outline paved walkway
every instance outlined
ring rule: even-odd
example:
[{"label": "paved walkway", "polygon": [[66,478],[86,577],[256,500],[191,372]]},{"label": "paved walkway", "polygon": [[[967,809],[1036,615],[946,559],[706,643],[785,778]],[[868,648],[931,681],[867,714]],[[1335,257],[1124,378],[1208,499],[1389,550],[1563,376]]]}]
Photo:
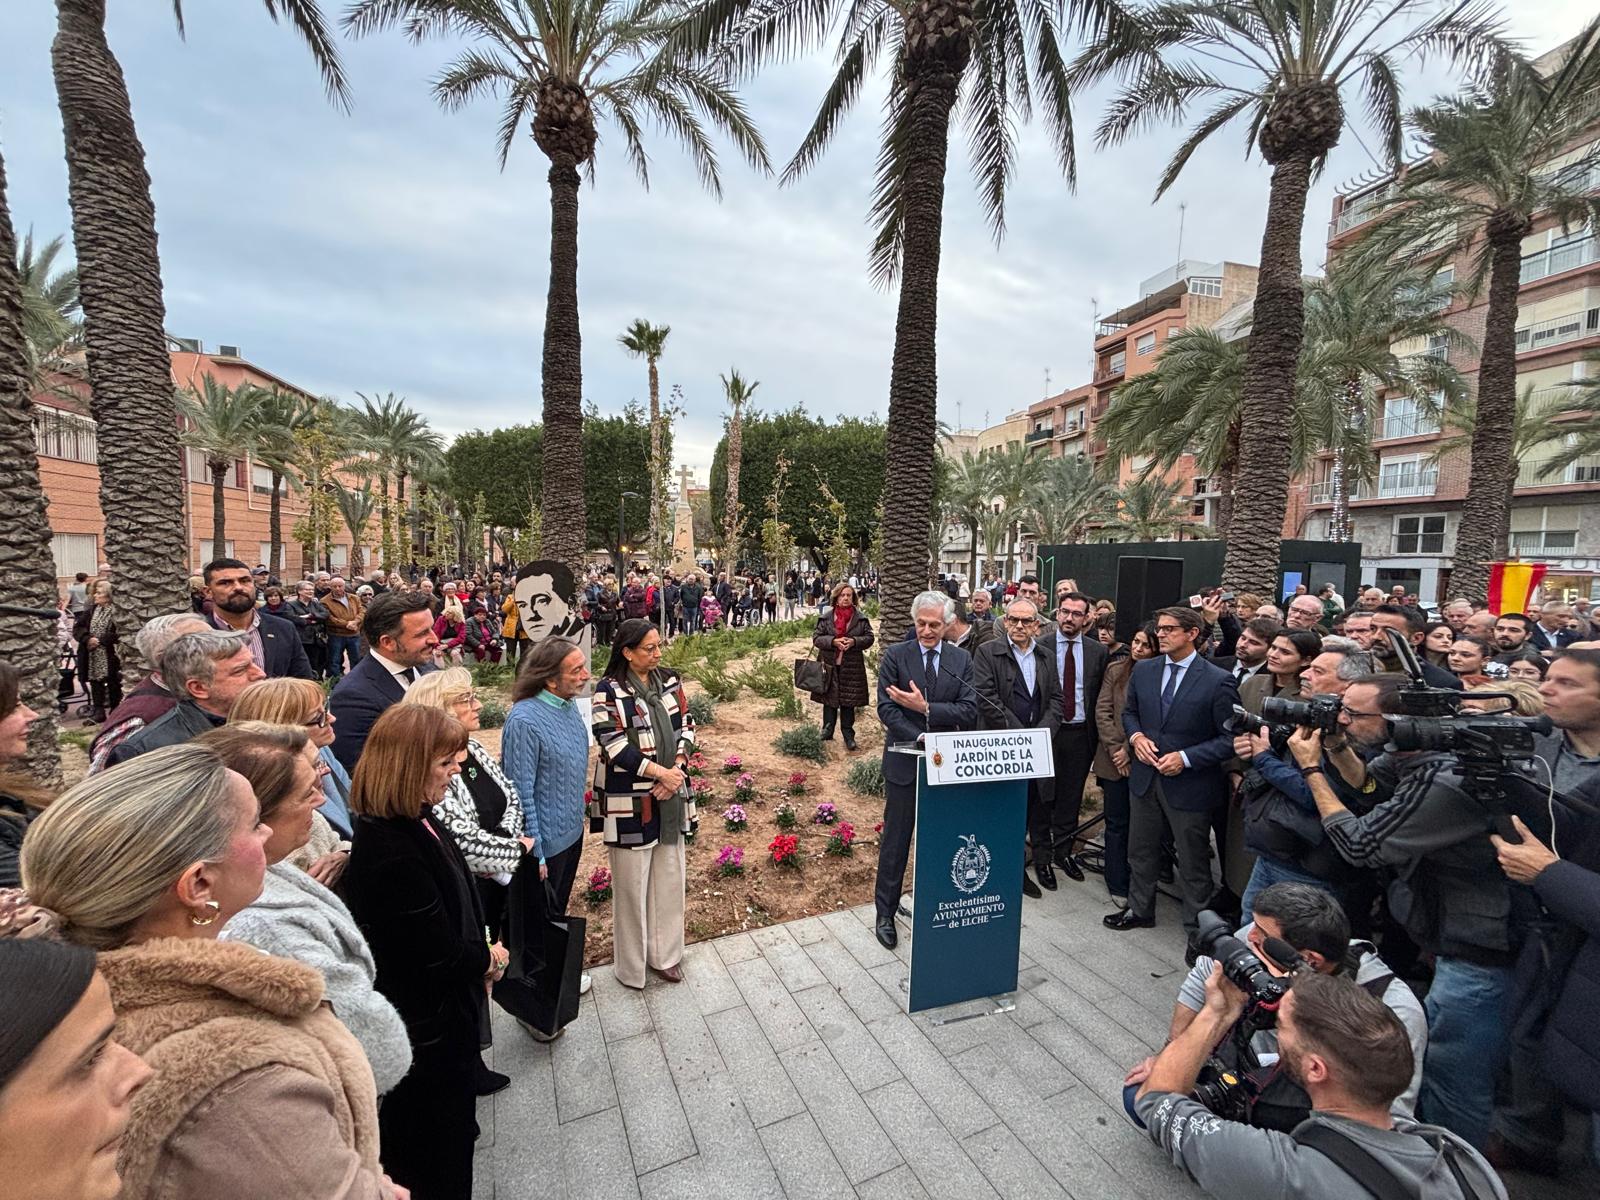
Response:
[{"label": "paved walkway", "polygon": [[1099,922],[1110,909],[1101,881],[1094,876],[1024,905],[1022,973],[1016,1012],[936,1027],[903,1011],[908,952],[904,921],[899,953],[884,950],[874,938],[870,905],[690,946],[680,986],[655,981],[642,993],[626,989],[601,967],[579,1018],[553,1046],[535,1044],[498,1011],[493,1062],[515,1080],[508,1090],[481,1104],[476,1200],[621,1200],[626,1197],[749,1200],[1025,1197],[1029,1200],[1152,1200],[1200,1195],[1123,1116],[1120,1094],[1125,1067],[1162,1045],[1181,973],[1183,942],[1175,905],[1162,899],[1157,929],[1112,935]]}]

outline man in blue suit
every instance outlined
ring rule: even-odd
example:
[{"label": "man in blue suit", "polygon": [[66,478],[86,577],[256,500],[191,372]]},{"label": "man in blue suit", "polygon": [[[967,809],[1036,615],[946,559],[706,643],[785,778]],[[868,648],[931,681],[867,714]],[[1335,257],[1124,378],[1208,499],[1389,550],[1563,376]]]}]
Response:
[{"label": "man in blue suit", "polygon": [[973,686],[971,658],[965,650],[943,641],[945,626],[953,614],[953,603],[943,592],[925,591],[917,596],[912,607],[915,639],[893,643],[883,653],[879,668],[877,712],[886,732],[883,765],[886,801],[875,887],[876,936],[885,947],[893,949],[898,941],[894,920],[902,890],[914,825],[919,757],[890,750],[891,745],[913,743],[923,733],[974,729],[977,716],[977,694]]},{"label": "man in blue suit", "polygon": [[220,630],[242,634],[248,639],[255,664],[268,677],[315,678],[297,628],[291,621],[267,612],[257,606],[257,584],[245,562],[230,558],[219,558],[203,566],[203,578],[213,605],[212,624]]},{"label": "man in blue suit", "polygon": [[1170,825],[1176,841],[1182,897],[1182,917],[1193,954],[1197,917],[1213,892],[1209,845],[1212,812],[1227,801],[1227,786],[1221,765],[1232,755],[1232,736],[1226,727],[1239,696],[1231,674],[1197,655],[1196,644],[1203,631],[1203,617],[1193,609],[1179,607],[1157,610],[1155,625],[1161,656],[1134,664],[1122,720],[1132,756],[1129,781],[1132,800],[1129,851],[1131,877],[1128,909],[1104,918],[1105,926],[1117,930],[1154,926],[1155,892],[1160,865],[1163,816]]},{"label": "man in blue suit", "polygon": [[420,592],[406,593],[389,592],[375,598],[365,609],[361,629],[370,651],[334,686],[327,708],[335,719],[333,753],[346,770],[352,773],[374,723],[387,708],[400,701],[416,678],[433,670],[433,655],[440,642],[434,632],[434,617],[427,594]]}]

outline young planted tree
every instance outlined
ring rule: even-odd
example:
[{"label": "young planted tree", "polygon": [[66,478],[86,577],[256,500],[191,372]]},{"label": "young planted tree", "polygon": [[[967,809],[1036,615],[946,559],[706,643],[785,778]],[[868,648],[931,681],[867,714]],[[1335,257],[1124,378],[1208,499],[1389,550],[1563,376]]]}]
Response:
[{"label": "young planted tree", "polygon": [[[8,207],[4,161],[0,158],[0,460],[8,464],[0,473],[0,573],[16,596],[31,606],[48,610],[58,590],[51,547],[51,532],[33,435],[33,360],[24,326],[30,304],[17,269],[18,251]],[[0,620],[0,659],[9,662],[22,675],[21,700],[39,714],[30,732],[26,768],[43,782],[56,784],[60,779],[55,714],[56,667],[53,619],[8,615]]]},{"label": "young planted tree", "polygon": [[309,410],[308,398],[281,388],[274,387],[259,390],[252,432],[254,460],[270,472],[271,492],[269,498],[269,569],[274,577],[282,577],[286,570],[285,551],[282,527],[282,499],[287,487],[299,490],[300,481],[293,468],[296,447],[294,432]]},{"label": "young planted tree", "polygon": [[[1486,596],[1489,562],[1505,557],[1512,490],[1517,471],[1512,441],[1516,403],[1517,318],[1524,263],[1521,243],[1541,215],[1553,218],[1563,228],[1600,222],[1600,201],[1588,183],[1600,159],[1595,152],[1556,172],[1541,167],[1575,146],[1593,124],[1595,88],[1600,87],[1600,20],[1596,20],[1576,40],[1576,51],[1552,74],[1544,75],[1515,58],[1479,89],[1411,112],[1409,120],[1432,152],[1426,164],[1406,173],[1358,246],[1356,253],[1382,261],[1422,257],[1435,264],[1468,255],[1471,266],[1465,290],[1474,296],[1487,291],[1467,492],[1455,547],[1451,587],[1459,596]],[[1559,249],[1534,268],[1554,274]]]},{"label": "young planted tree", "polygon": [[1398,167],[1402,152],[1400,69],[1401,61],[1436,53],[1481,75],[1504,54],[1498,15],[1465,3],[1442,10],[1428,0],[1320,0],[1315,5],[1265,0],[1157,0],[1108,23],[1074,64],[1070,77],[1077,84],[1114,76],[1120,85],[1096,134],[1100,145],[1117,144],[1159,121],[1187,119],[1197,103],[1212,102],[1168,164],[1156,189],[1158,198],[1173,184],[1202,142],[1239,118],[1247,122],[1247,143],[1272,169],[1250,341],[1245,356],[1234,506],[1223,573],[1225,586],[1268,594],[1274,589],[1291,469],[1289,441],[1282,436],[1282,403],[1293,389],[1305,329],[1300,244],[1308,189],[1349,122],[1344,96],[1357,88],[1388,163]]},{"label": "young planted tree", "polygon": [[647,363],[649,392],[650,449],[649,473],[650,477],[649,503],[650,507],[648,542],[652,554],[660,562],[666,501],[666,465],[663,459],[662,431],[663,419],[661,410],[658,362],[664,352],[666,341],[671,331],[670,326],[654,326],[640,317],[617,339],[621,348],[635,358],[644,358]]},{"label": "young planted tree", "polygon": [[967,530],[970,540],[969,578],[973,581],[979,580],[979,535],[982,519],[990,511],[995,491],[992,457],[964,449],[952,463],[946,500],[946,512],[949,519]]},{"label": "young planted tree", "polygon": [[739,497],[739,489],[742,448],[742,423],[744,407],[759,386],[759,381],[746,382],[736,368],[731,368],[729,374],[720,377],[726,400],[730,408],[727,427],[728,446],[727,469],[727,484],[723,522],[724,526],[723,543],[727,568],[732,569],[737,561],[743,515]]},{"label": "young planted tree", "polygon": [[[102,553],[112,567],[119,627],[134,630],[152,616],[181,609],[187,601],[183,568],[188,559],[181,458],[150,182],[124,78],[105,35],[106,0],[55,0],[59,21],[51,59],[64,132],[69,195],[83,309],[91,410],[95,420],[105,541]],[[272,19],[286,19],[310,48],[330,95],[342,103],[348,96],[337,54],[316,0],[262,0]],[[182,4],[175,0],[174,13],[182,30]]]},{"label": "young planted tree", "polygon": [[254,451],[260,389],[249,382],[232,389],[220,383],[209,373],[202,378],[202,391],[197,393],[191,389],[178,394],[178,410],[185,426],[180,435],[182,444],[203,454],[212,485],[212,556],[220,557],[226,554],[226,523],[225,488],[238,460],[248,459]]},{"label": "young planted tree", "polygon": [[1209,535],[1212,531],[1189,521],[1189,509],[1182,495],[1183,482],[1179,480],[1166,480],[1155,474],[1147,474],[1141,478],[1130,480],[1115,492],[1116,513],[1115,522],[1104,531],[1132,542],[1157,541],[1175,537],[1181,540],[1183,532],[1188,531],[1197,537]]},{"label": "young planted tree", "polygon": [[706,124],[724,133],[753,165],[765,170],[768,160],[760,136],[720,71],[660,57],[659,52],[683,8],[672,0],[356,0],[343,19],[346,29],[358,36],[400,26],[414,43],[440,36],[472,42],[434,81],[433,94],[442,106],[454,110],[485,94],[504,98],[497,139],[502,166],[519,131],[530,119],[533,139],[548,160],[551,216],[549,288],[545,316],[542,372],[543,424],[547,435],[542,497],[546,553],[582,575],[586,525],[582,447],[582,367],[577,282],[579,172],[593,174],[599,119],[609,118],[621,135],[631,166],[648,187],[642,124],[651,119],[688,150],[703,184],[720,196],[720,166]]},{"label": "young planted tree", "polygon": [[370,536],[370,524],[377,507],[377,499],[374,495],[369,484],[363,483],[359,489],[352,489],[335,480],[333,495],[339,514],[351,536],[349,570],[357,575],[362,574],[366,568],[362,551]]}]

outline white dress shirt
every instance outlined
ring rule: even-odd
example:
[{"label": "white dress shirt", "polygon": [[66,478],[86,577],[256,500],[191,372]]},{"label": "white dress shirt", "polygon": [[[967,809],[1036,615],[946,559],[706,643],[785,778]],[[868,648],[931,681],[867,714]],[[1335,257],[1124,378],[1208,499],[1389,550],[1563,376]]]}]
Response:
[{"label": "white dress shirt", "polygon": [[1031,696],[1036,692],[1037,664],[1034,653],[1036,643],[1031,639],[1026,648],[1019,648],[1014,641],[1008,641],[1012,652],[1021,670],[1026,690]]},{"label": "white dress shirt", "polygon": [[408,691],[414,680],[416,669],[398,664],[375,651],[368,651],[372,656],[391,673],[404,691]]}]

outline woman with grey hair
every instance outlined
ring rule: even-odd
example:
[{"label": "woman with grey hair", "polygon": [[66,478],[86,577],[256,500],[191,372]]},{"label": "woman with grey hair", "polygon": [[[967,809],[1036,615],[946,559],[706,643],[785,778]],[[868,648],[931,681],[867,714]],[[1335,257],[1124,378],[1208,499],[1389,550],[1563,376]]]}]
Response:
[{"label": "woman with grey hair", "polygon": [[62,939],[97,951],[116,1017],[115,1039],[150,1063],[155,1075],[136,1096],[117,1158],[126,1197],[228,1196],[231,1200],[277,1200],[285,1196],[385,1200],[397,1194],[379,1166],[376,1094],[372,1072],[358,1042],[325,1004],[325,984],[317,969],[217,937],[222,928],[261,894],[270,829],[249,784],[208,747],[189,744],[160,749],[82,782],[53,803],[33,825],[22,851],[21,878],[37,924],[54,928]]}]

